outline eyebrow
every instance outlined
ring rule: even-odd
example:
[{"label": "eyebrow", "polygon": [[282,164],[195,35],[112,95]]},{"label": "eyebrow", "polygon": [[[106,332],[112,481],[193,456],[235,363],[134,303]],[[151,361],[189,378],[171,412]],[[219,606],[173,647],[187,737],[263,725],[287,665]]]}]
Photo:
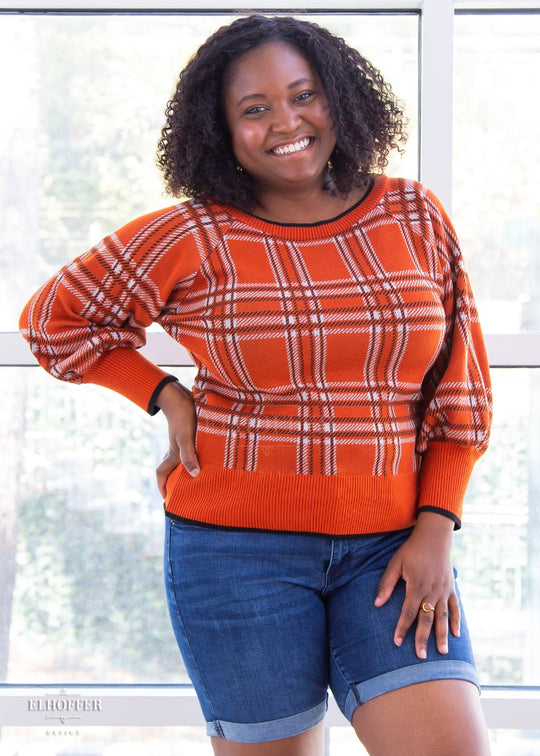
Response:
[{"label": "eyebrow", "polygon": [[[315,81],[312,79],[307,77],[303,77],[291,83],[286,88],[290,90],[305,83],[315,84]],[[249,100],[256,99],[266,98],[266,95],[263,93],[254,93],[246,95],[239,100],[237,104],[238,106]]]}]

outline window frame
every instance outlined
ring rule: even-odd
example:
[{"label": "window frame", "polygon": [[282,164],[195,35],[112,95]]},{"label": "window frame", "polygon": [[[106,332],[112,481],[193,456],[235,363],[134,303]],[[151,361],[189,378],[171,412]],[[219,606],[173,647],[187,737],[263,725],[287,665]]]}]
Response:
[{"label": "window frame", "polygon": [[[452,196],[453,22],[455,13],[521,13],[540,10],[540,0],[392,0],[339,0],[339,8],[327,8],[328,0],[304,0],[301,7],[307,11],[332,13],[349,12],[413,13],[419,16],[420,97],[419,102],[420,178],[432,188],[450,211]],[[1,684],[0,689],[0,726],[45,726],[44,712],[30,710],[29,700],[49,695],[89,695],[104,702],[101,711],[86,715],[81,724],[120,726],[151,726],[204,725],[192,686],[181,685],[65,685],[62,689],[41,685]],[[90,13],[154,12],[163,13],[223,13],[245,9],[284,10],[283,0],[234,0],[198,0],[196,9],[186,0],[156,0],[149,9],[148,0],[49,0],[45,2],[38,0],[0,0],[0,13]],[[482,702],[489,728],[535,730],[540,720],[540,687],[514,686],[486,686],[483,690]],[[490,364],[494,367],[540,367],[540,334],[505,334],[487,333],[486,342]],[[149,333],[144,353],[159,364],[178,367],[192,364],[186,351],[162,333]],[[37,366],[34,359],[18,333],[0,331],[0,366]],[[328,727],[349,725],[331,698],[326,724]]]}]

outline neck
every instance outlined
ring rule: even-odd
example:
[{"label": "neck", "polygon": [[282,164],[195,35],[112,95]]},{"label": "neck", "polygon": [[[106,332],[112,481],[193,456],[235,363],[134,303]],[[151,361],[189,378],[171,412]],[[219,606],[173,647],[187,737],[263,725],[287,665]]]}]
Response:
[{"label": "neck", "polygon": [[366,192],[366,187],[362,188],[353,188],[348,195],[343,195],[320,188],[315,191],[291,195],[269,193],[264,191],[257,192],[257,203],[252,214],[269,221],[280,223],[303,224],[315,223],[330,220],[341,214],[362,199]]}]

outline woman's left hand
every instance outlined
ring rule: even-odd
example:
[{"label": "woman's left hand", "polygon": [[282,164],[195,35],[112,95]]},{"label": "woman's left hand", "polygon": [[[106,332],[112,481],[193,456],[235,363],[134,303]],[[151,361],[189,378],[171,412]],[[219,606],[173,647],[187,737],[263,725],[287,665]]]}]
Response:
[{"label": "woman's left hand", "polygon": [[434,624],[437,648],[440,654],[448,653],[448,628],[455,637],[460,635],[460,609],[456,593],[450,552],[454,525],[452,520],[436,513],[426,511],[420,513],[411,535],[392,557],[379,583],[375,605],[382,606],[390,597],[399,579],[403,579],[406,584],[406,594],[394,636],[395,645],[400,646],[414,620],[418,619],[415,640],[416,655],[423,660],[427,657],[427,643]]}]

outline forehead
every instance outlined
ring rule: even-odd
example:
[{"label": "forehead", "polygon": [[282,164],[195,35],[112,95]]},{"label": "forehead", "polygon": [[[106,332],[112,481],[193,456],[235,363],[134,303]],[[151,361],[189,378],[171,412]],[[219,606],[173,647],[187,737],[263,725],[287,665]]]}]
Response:
[{"label": "forehead", "polygon": [[288,43],[279,41],[265,43],[245,53],[230,63],[225,72],[224,81],[224,91],[225,97],[229,94],[242,96],[251,93],[265,93],[267,89],[279,85],[287,86],[296,81],[303,79],[318,81],[318,77],[308,61],[298,49]]}]

